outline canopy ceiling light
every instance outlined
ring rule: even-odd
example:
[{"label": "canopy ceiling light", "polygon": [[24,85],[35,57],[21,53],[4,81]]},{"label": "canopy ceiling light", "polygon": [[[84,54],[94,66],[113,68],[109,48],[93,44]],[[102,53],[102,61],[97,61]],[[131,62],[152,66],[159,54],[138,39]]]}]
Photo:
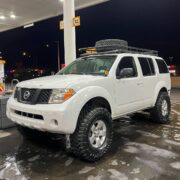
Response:
[{"label": "canopy ceiling light", "polygon": [[16,19],[16,15],[12,14],[11,13],[10,18],[15,19]]},{"label": "canopy ceiling light", "polygon": [[5,20],[7,18],[3,15],[1,15],[0,18],[1,20]]}]

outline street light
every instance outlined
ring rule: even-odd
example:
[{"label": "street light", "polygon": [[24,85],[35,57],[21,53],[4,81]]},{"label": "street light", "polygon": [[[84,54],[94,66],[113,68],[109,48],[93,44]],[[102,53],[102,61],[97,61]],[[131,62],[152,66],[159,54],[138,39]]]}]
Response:
[{"label": "street light", "polygon": [[1,20],[5,20],[7,18],[3,15],[1,15],[0,18]]},{"label": "street light", "polygon": [[16,19],[16,15],[15,14],[11,14],[10,17],[12,19]]},{"label": "street light", "polygon": [[31,54],[29,52],[25,51],[22,53],[23,60],[23,64],[27,65],[27,67],[30,66],[30,61],[29,61],[31,58]]},{"label": "street light", "polygon": [[25,56],[28,54],[25,52],[23,52],[22,55]]},{"label": "street light", "polygon": [[170,62],[170,66],[171,65],[174,58],[175,57],[170,56],[172,57],[169,57]]},{"label": "street light", "polygon": [[[61,66],[60,61],[60,44],[59,40],[53,42],[56,43],[57,47],[57,57],[58,71],[60,70],[60,64]],[[23,58],[24,56],[24,60],[31,59],[33,55],[34,58],[33,54],[26,51],[25,51],[23,52],[22,53]],[[50,48],[51,46],[52,45],[48,43],[46,44],[41,44],[41,46],[37,49],[43,48]],[[38,67],[38,50],[36,50],[35,55],[36,53],[36,60],[37,58],[36,62],[37,64],[36,64]]]},{"label": "street light", "polygon": [[[60,61],[60,44],[59,40],[53,42],[56,43],[57,47],[57,60],[58,68],[58,72],[60,69],[60,64],[61,66]],[[50,47],[50,44],[46,44],[45,47],[48,48]]]}]

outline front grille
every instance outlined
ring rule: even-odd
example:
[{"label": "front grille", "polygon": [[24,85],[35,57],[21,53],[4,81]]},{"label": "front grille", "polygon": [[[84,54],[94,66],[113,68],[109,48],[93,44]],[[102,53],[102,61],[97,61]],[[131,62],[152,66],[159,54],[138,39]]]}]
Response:
[{"label": "front grille", "polygon": [[[36,91],[38,90],[34,89],[30,89],[22,88],[21,90],[20,97],[21,95],[20,99],[21,97],[21,101],[26,102],[33,102],[33,100],[35,97]],[[30,96],[25,96],[28,91],[29,95]]]},{"label": "front grille", "polygon": [[47,104],[49,100],[52,90],[48,89],[36,89],[20,88],[16,88],[14,95],[14,98],[19,102],[26,104]]},{"label": "front grille", "polygon": [[44,120],[43,117],[43,116],[35,114],[28,113],[20,111],[15,110],[14,113],[18,115],[30,118],[40,120]]},{"label": "front grille", "polygon": [[38,103],[39,104],[44,104],[48,103],[52,90],[46,89],[45,90],[41,90],[41,92],[38,98],[37,104]]}]

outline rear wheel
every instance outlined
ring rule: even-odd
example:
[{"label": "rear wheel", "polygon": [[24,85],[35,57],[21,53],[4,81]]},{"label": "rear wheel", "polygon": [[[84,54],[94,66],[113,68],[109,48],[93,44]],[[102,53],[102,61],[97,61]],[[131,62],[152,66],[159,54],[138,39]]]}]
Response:
[{"label": "rear wheel", "polygon": [[89,111],[85,110],[85,112],[80,115],[79,121],[75,132],[71,137],[71,147],[75,155],[84,160],[92,162],[95,161],[99,160],[102,156],[108,152],[111,146],[112,142],[113,133],[112,126],[111,115],[107,109],[99,107]]},{"label": "rear wheel", "polygon": [[171,109],[171,105],[170,98],[167,92],[161,92],[158,97],[157,101],[154,108],[151,111],[151,115],[154,121],[160,123],[167,123],[169,120],[170,113]]}]

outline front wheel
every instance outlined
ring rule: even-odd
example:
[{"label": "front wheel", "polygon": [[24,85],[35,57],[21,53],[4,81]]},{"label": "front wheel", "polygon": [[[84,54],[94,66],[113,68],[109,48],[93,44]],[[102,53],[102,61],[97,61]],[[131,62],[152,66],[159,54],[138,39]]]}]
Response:
[{"label": "front wheel", "polygon": [[154,121],[160,123],[167,123],[169,120],[170,113],[171,109],[171,105],[170,98],[168,94],[169,93],[163,92],[161,92],[158,97],[155,106],[151,111],[151,115]]},{"label": "front wheel", "polygon": [[111,115],[107,109],[99,107],[96,108],[92,110],[85,110],[80,116],[78,124],[75,132],[71,137],[71,144],[73,151],[74,154],[80,158],[86,161],[90,161],[91,162],[99,160],[102,156],[108,152],[110,148],[111,147],[113,134],[112,125]]}]

